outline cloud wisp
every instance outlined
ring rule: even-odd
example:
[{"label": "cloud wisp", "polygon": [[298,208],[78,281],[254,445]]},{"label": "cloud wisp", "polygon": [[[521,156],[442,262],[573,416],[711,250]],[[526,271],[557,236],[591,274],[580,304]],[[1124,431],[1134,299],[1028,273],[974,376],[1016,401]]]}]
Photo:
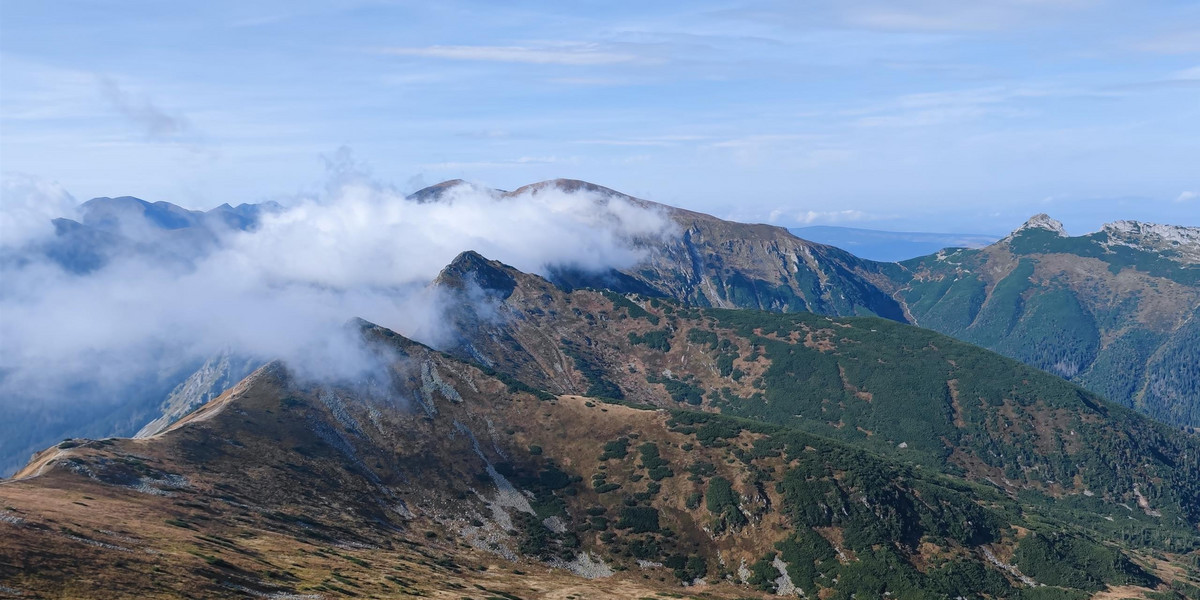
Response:
[{"label": "cloud wisp", "polygon": [[7,172],[0,181],[0,252],[10,248],[16,248],[54,233],[53,219],[62,217],[71,218],[75,216],[77,201],[59,184],[24,174]]},{"label": "cloud wisp", "polygon": [[419,47],[390,47],[378,49],[378,53],[402,56],[411,56],[455,60],[513,63],[547,65],[590,66],[632,63],[642,59],[638,56],[631,53],[608,51],[595,44],[572,43],[568,44],[535,47],[525,46],[482,46],[460,45],[438,45]]},{"label": "cloud wisp", "polygon": [[189,132],[190,125],[187,119],[180,115],[173,115],[154,104],[147,98],[136,98],[119,85],[116,81],[108,77],[100,77],[99,84],[102,94],[114,109],[142,132],[150,140],[175,140]]},{"label": "cloud wisp", "polygon": [[1176,55],[1193,54],[1200,53],[1200,28],[1192,29],[1169,31],[1142,40],[1134,44],[1134,48],[1141,51],[1161,54]]},{"label": "cloud wisp", "polygon": [[869,213],[858,209],[830,210],[826,211],[810,210],[795,210],[775,209],[769,213],[767,219],[769,223],[778,223],[782,222],[790,224],[808,225],[821,224],[838,224],[876,220],[888,218],[888,216]]}]

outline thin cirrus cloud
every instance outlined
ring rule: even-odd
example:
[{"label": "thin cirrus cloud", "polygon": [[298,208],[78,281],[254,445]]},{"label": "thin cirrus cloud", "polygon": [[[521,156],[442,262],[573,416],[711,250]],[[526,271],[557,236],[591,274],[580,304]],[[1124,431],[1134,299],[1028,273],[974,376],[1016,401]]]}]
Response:
[{"label": "thin cirrus cloud", "polygon": [[860,210],[847,209],[849,210],[829,211],[812,211],[812,210],[801,212],[795,215],[797,221],[804,224],[810,224],[820,222],[832,223],[851,222],[870,220],[872,215]]},{"label": "thin cirrus cloud", "polygon": [[1200,53],[1200,28],[1195,29],[1171,31],[1148,38],[1134,44],[1134,48],[1142,51],[1163,54],[1187,54]]},{"label": "thin cirrus cloud", "polygon": [[807,210],[793,212],[780,209],[775,209],[768,215],[769,222],[775,223],[788,218],[800,225],[826,224],[832,224],[875,220],[883,217],[860,210],[851,209],[827,211]]},{"label": "thin cirrus cloud", "polygon": [[482,46],[460,45],[438,45],[419,47],[390,47],[378,49],[378,53],[403,56],[412,56],[452,60],[497,62],[530,64],[579,66],[593,66],[634,63],[643,60],[638,55],[622,52],[616,52],[605,50],[594,44],[567,44],[559,46],[531,47],[523,46]]},{"label": "thin cirrus cloud", "polygon": [[101,91],[106,99],[116,111],[141,130],[148,138],[156,140],[167,140],[174,139],[188,132],[191,126],[185,117],[171,114],[154,104],[148,98],[136,98],[125,90],[114,79],[107,77],[101,77],[99,83]]},{"label": "thin cirrus cloud", "polygon": [[541,157],[523,156],[514,159],[469,161],[448,161],[421,165],[422,168],[432,171],[464,170],[484,168],[515,168],[538,165],[565,164],[573,164],[579,162],[574,158],[565,158],[554,156]]},{"label": "thin cirrus cloud", "polygon": [[1170,79],[1176,81],[1193,81],[1200,80],[1200,66],[1196,66],[1176,72],[1171,75]]},{"label": "thin cirrus cloud", "polygon": [[822,0],[806,3],[804,9],[797,9],[796,4],[771,0],[761,0],[737,11],[728,11],[725,15],[774,24],[785,23],[794,27],[833,26],[872,31],[929,33],[990,32],[1010,29],[1060,16],[1070,16],[1095,4],[1092,0],[976,0],[970,3],[951,0]]},{"label": "thin cirrus cloud", "polygon": [[1045,16],[1047,10],[1068,11],[1080,8],[1088,2],[1074,0],[1052,0],[1043,2],[979,1],[973,2],[945,2],[941,1],[903,2],[890,2],[854,8],[847,11],[846,18],[850,24],[874,29],[904,31],[944,32],[981,31],[1005,29]]}]

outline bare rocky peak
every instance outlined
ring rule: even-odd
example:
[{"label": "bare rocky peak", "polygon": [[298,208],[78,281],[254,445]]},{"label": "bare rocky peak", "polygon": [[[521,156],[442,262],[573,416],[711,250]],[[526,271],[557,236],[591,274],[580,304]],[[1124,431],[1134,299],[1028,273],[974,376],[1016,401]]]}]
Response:
[{"label": "bare rocky peak", "polygon": [[1011,237],[1023,231],[1034,229],[1041,229],[1053,232],[1062,237],[1068,237],[1065,228],[1061,222],[1044,213],[1040,213],[1030,218],[1021,226],[1015,230],[1009,237]]},{"label": "bare rocky peak", "polygon": [[1200,262],[1200,227],[1194,227],[1149,223],[1128,220],[1121,220],[1103,225],[1101,232],[1107,234],[1109,245],[1122,245],[1138,249],[1157,252],[1167,252],[1187,262]]},{"label": "bare rocky peak", "polygon": [[467,291],[475,287],[486,294],[507,298],[517,286],[517,278],[513,275],[520,275],[519,271],[498,261],[488,259],[473,251],[466,251],[461,253],[441,271],[434,281],[434,286],[461,291]]}]

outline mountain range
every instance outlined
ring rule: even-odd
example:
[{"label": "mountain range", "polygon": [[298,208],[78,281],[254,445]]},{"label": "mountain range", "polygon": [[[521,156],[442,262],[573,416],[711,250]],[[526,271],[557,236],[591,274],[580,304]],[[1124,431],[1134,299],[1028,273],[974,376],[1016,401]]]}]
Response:
[{"label": "mountain range", "polygon": [[636,267],[604,278],[551,277],[559,284],[577,284],[661,295],[700,306],[759,309],[782,312],[805,311],[836,316],[875,315],[940,331],[1063,376],[1114,401],[1135,408],[1173,425],[1200,427],[1200,322],[1193,318],[1200,309],[1200,228],[1119,221],[1093,234],[1072,238],[1051,218],[1040,214],[1008,236],[983,248],[958,248],[895,264],[864,260],[837,248],[802,240],[777,227],[726,222],[706,215],[642,201],[584,182],[558,180],[534,186],[590,190],[600,195],[626,199],[664,210],[682,231],[677,240]]},{"label": "mountain range", "polygon": [[[509,192],[485,190],[497,203],[553,192],[577,194],[580,202],[624,202],[665,216],[675,228],[667,239],[631,237],[643,258],[631,267],[598,272],[566,263],[532,275],[468,250],[449,263],[427,288],[447,305],[437,349],[357,318],[345,326],[370,351],[378,368],[337,380],[234,348],[138,385],[123,404],[41,421],[20,413],[0,439],[7,454],[68,437],[38,454],[0,487],[0,594],[40,597],[394,597],[501,598],[760,597],[764,594],[829,598],[1197,598],[1200,589],[1200,440],[1191,430],[1199,416],[1196,313],[1200,308],[1200,230],[1122,221],[1076,238],[1044,214],[984,248],[954,248],[898,263],[874,262],[768,225],[741,224],[638,199],[585,182],[555,179]],[[56,220],[57,237],[37,249],[69,271],[88,274],[120,251],[184,264],[207,252],[225,231],[251,231],[279,206],[244,205],[201,212],[120,197],[87,202],[79,221]],[[445,182],[410,195],[412,203],[452,202],[460,182]]]},{"label": "mountain range", "polygon": [[[630,241],[646,251],[646,258],[633,268],[596,273],[562,266],[548,276],[562,288],[594,287],[668,297],[697,305],[787,312],[804,311],[838,316],[876,315],[933,329],[985,347],[1068,378],[1108,398],[1174,425],[1196,427],[1200,422],[1200,380],[1196,313],[1200,308],[1200,288],[1197,277],[1200,236],[1197,229],[1119,221],[1094,234],[1071,239],[1050,217],[1038,216],[1012,234],[984,248],[953,249],[896,264],[864,260],[837,248],[800,239],[777,227],[736,223],[631,197],[600,186],[573,180],[552,180],[509,192],[486,190],[500,203],[543,190],[585,192],[595,203],[615,198],[664,213],[676,226],[677,236]],[[221,231],[253,230],[261,216],[282,210],[278,204],[222,206],[207,212],[191,211],[166,203],[125,197],[93,199],[81,206],[80,220],[57,219],[57,235],[37,249],[71,272],[89,273],[120,253],[136,253],[150,260],[186,264],[214,248]],[[61,415],[18,411],[5,420],[15,428],[0,437],[0,466],[11,473],[36,449],[68,435],[132,434],[167,411],[179,417],[250,371],[252,362],[243,357],[236,372],[201,390],[192,384],[171,392],[204,366],[201,360],[151,381],[141,381],[125,395],[128,401],[88,416],[88,429]],[[408,196],[414,202],[447,201],[446,192],[468,184],[455,180],[426,188]]]},{"label": "mountain range", "polygon": [[[597,273],[563,266],[548,275],[561,288],[594,287],[668,297],[700,306],[760,309],[779,312],[808,311],[836,316],[875,315],[940,331],[1058,374],[1108,398],[1176,426],[1195,427],[1200,423],[1200,362],[1196,313],[1200,308],[1198,229],[1120,221],[1086,236],[1071,239],[1053,219],[1039,215],[1012,234],[984,248],[956,248],[896,264],[864,260],[837,248],[800,239],[777,227],[736,223],[631,197],[587,182],[554,179],[510,192],[487,190],[499,203],[542,190],[584,192],[596,203],[616,198],[665,214],[675,225],[678,233],[668,239],[631,240],[647,253],[636,267]],[[221,231],[253,230],[261,216],[282,210],[274,203],[191,211],[166,203],[125,197],[93,199],[81,206],[80,220],[56,219],[57,235],[37,249],[71,272],[89,273],[120,253],[136,253],[150,260],[186,264],[214,248]],[[203,379],[204,362],[221,361],[211,356],[128,390],[128,401],[88,416],[89,429],[61,415],[18,412],[3,420],[15,427],[0,438],[0,465],[10,473],[33,451],[67,435],[131,434],[170,411],[176,418],[224,389],[259,363],[240,357],[237,372],[212,380],[219,385],[196,388],[195,378]],[[467,183],[455,180],[426,188],[408,196],[414,202],[445,201],[445,193]]]},{"label": "mountain range", "polygon": [[1191,592],[1186,554],[1200,547],[1200,440],[1104,400],[1061,379],[939,334],[884,319],[694,307],[674,300],[591,289],[567,290],[471,252],[456,258],[432,284],[456,299],[451,319],[458,340],[441,353],[363,320],[348,323],[386,366],[358,380],[320,383],[273,361],[161,433],[141,439],[68,440],[41,453],[1,489],[0,585],[22,594],[81,597],[143,597],[157,595],[308,597],[406,596],[626,598],[684,593],[693,597],[742,598],[767,594],[848,597],[1084,598],[1108,588],[1131,594]]}]

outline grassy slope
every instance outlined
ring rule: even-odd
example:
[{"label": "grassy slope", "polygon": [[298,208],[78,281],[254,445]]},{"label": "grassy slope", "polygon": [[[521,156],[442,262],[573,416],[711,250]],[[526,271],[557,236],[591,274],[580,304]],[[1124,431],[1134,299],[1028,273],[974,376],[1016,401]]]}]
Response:
[{"label": "grassy slope", "polygon": [[[706,413],[636,409],[572,396],[551,397],[414,344],[379,328],[367,328],[367,335],[396,354],[387,394],[375,385],[335,388],[306,386],[273,365],[165,433],[152,439],[99,441],[47,451],[22,474],[37,476],[0,485],[6,535],[0,538],[0,585],[39,594],[71,597],[234,596],[238,590],[342,596],[559,597],[565,588],[585,597],[635,597],[677,589],[680,583],[702,576],[711,584],[689,590],[707,597],[746,597],[778,590],[781,563],[792,584],[824,598],[876,597],[886,591],[899,598],[1026,597],[1022,583],[988,559],[989,554],[1061,585],[1039,590],[1039,597],[1076,598],[1109,585],[1154,586],[1160,577],[1148,562],[1146,568],[1077,527],[1048,523],[1040,505],[1020,502],[992,487],[970,483],[788,427]],[[586,549],[616,571],[612,578],[589,583],[543,565],[574,556]],[[503,480],[525,491],[528,513],[501,491]],[[1047,556],[1059,567],[1046,573]],[[513,553],[516,564],[494,553]]]},{"label": "grassy slope", "polygon": [[[1031,494],[1113,536],[1179,543],[1176,531],[1194,532],[1200,515],[1200,441],[1102,399],[1056,377],[995,354],[930,331],[875,318],[833,318],[805,313],[784,314],[684,307],[669,301],[582,290],[566,294],[537,278],[518,274],[519,283],[509,298],[484,312],[500,311],[502,321],[467,320],[459,353],[487,360],[533,386],[564,393],[600,393],[661,406],[699,406],[850,442],[885,456],[994,485],[1009,492]],[[1140,494],[1152,507],[1128,516],[1122,505],[1136,506]],[[1096,519],[1095,512],[1114,517],[1113,521]]]}]

